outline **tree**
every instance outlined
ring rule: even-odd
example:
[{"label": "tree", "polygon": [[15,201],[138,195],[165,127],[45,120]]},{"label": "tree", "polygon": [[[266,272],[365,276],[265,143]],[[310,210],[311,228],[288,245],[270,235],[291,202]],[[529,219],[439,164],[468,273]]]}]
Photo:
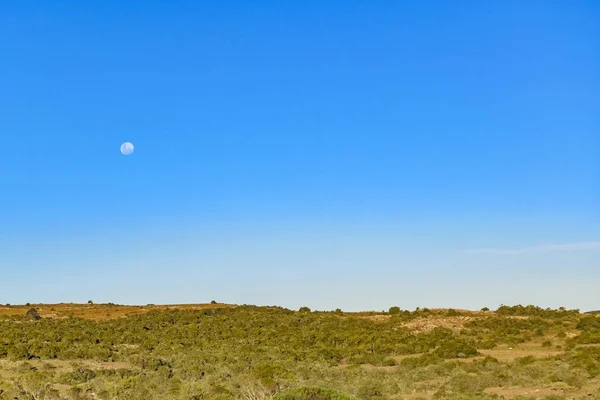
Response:
[{"label": "tree", "polygon": [[311,309],[308,307],[301,307],[299,310],[299,312],[311,312]]},{"label": "tree", "polygon": [[390,313],[388,314],[399,314],[401,310],[400,309],[398,306],[392,306],[394,307],[390,307],[388,312]]},{"label": "tree", "polygon": [[41,317],[38,312],[37,309],[33,308],[31,308],[26,312],[26,316],[30,319],[33,320],[37,320],[41,319]]}]

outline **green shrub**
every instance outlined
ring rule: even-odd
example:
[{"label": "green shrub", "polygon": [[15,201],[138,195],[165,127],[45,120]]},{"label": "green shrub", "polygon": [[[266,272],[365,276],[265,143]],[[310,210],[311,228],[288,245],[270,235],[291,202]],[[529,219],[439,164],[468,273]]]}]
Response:
[{"label": "green shrub", "polygon": [[368,382],[370,383],[365,383],[359,387],[358,392],[358,396],[362,399],[368,400],[383,399],[383,392],[380,385],[373,382]]},{"label": "green shrub", "polygon": [[593,331],[600,331],[600,318],[596,317],[592,315],[588,315],[590,316],[585,316],[580,319],[576,327],[579,330],[590,332]]},{"label": "green shrub", "polygon": [[279,393],[273,396],[272,400],[358,400],[358,398],[352,396],[332,389],[316,387],[299,387]]},{"label": "green shrub", "polygon": [[426,353],[422,355],[417,357],[408,357],[401,360],[400,364],[403,368],[412,369],[422,368],[431,365],[435,365],[444,361],[438,354],[434,353]]},{"label": "green shrub", "polygon": [[496,347],[497,347],[497,343],[493,340],[489,339],[485,340],[484,340],[478,343],[477,347],[481,349],[492,349]]},{"label": "green shrub", "polygon": [[464,358],[473,357],[477,355],[478,353],[476,348],[470,344],[462,340],[447,340],[443,342],[436,348],[434,352],[439,356],[446,359],[457,358]]},{"label": "green shrub", "polygon": [[388,313],[389,311],[389,314],[395,315],[400,313],[400,308],[396,306],[392,306],[394,307],[390,307]]},{"label": "green shrub", "polygon": [[292,375],[288,372],[286,368],[280,364],[274,363],[265,363],[259,365],[255,368],[253,373],[256,378],[260,381],[263,386],[272,391],[279,390],[285,381],[292,378]]},{"label": "green shrub", "polygon": [[40,320],[41,318],[36,308],[30,308],[26,313],[26,317],[31,320]]}]

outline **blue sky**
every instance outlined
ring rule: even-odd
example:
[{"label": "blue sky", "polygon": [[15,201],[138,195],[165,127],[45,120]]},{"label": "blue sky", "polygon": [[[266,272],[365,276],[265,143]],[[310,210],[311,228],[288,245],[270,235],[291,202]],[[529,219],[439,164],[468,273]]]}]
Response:
[{"label": "blue sky", "polygon": [[[0,3],[0,271],[2,283],[0,303],[109,301],[128,304],[205,302],[214,299],[225,302],[323,309],[387,309],[390,305],[475,308],[521,303],[587,309],[600,307],[593,283],[600,282],[600,112],[600,7],[596,1],[408,2],[253,2],[133,1],[127,2],[21,1]],[[131,156],[120,155],[119,146],[129,140],[137,148]]]}]

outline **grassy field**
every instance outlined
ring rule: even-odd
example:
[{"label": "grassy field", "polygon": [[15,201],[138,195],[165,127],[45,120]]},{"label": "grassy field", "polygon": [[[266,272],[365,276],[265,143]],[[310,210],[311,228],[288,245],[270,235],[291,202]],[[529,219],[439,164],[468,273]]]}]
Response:
[{"label": "grassy field", "polygon": [[328,312],[295,311],[277,307],[236,306],[216,304],[126,306],[111,304],[37,304],[0,306],[0,399],[247,399],[300,400],[357,399],[600,399],[600,316],[581,314],[576,310],[549,310],[531,306],[502,307],[494,311],[423,309],[410,311],[393,308],[386,312],[347,313],[340,310]]}]

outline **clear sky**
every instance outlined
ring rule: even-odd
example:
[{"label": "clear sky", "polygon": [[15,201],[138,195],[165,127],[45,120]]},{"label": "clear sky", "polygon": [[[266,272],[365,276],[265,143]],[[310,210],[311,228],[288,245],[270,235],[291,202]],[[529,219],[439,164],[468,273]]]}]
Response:
[{"label": "clear sky", "polygon": [[[428,307],[480,308],[516,303],[587,309],[600,309],[597,285],[600,279],[600,9],[598,1],[259,1],[254,2],[146,1],[4,1],[0,5],[0,303],[95,301],[132,304],[222,301],[232,303],[347,310]],[[135,144],[135,153],[124,157],[118,149],[125,140]]]}]

